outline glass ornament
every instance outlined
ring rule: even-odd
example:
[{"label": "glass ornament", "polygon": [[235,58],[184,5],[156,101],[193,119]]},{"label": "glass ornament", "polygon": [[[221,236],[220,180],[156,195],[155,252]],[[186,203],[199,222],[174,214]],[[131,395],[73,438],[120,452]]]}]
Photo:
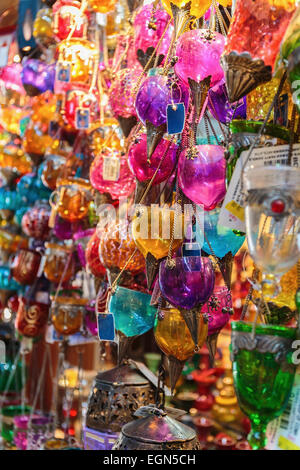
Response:
[{"label": "glass ornament", "polygon": [[54,91],[55,65],[53,64],[49,65],[36,59],[27,59],[23,66],[21,74],[22,83],[24,88],[26,92],[29,96],[35,96],[43,93],[49,90],[52,92]]},{"label": "glass ornament", "polygon": [[173,258],[170,265],[168,260],[164,260],[160,263],[159,272],[159,285],[163,296],[173,305],[179,308],[190,310],[202,306],[209,298],[213,292],[215,277],[213,266],[209,258],[203,258],[196,256],[190,256],[188,257],[181,257]]},{"label": "glass ornament", "polygon": [[292,363],[292,343],[296,337],[296,329],[287,327],[263,324],[256,325],[244,322],[232,322],[232,342],[231,346],[232,354],[234,384],[241,410],[251,419],[251,431],[248,437],[249,443],[254,450],[264,448],[266,443],[265,435],[267,424],[282,413],[287,404],[294,380],[295,367]]},{"label": "glass ornament", "polygon": [[16,252],[20,249],[24,248],[28,248],[28,239],[4,228],[0,228],[0,247],[1,249],[10,253]]},{"label": "glass ornament", "polygon": [[185,109],[187,110],[189,98],[189,93],[188,89],[184,84],[180,82],[173,84],[169,80],[169,78],[163,75],[158,74],[148,76],[141,85],[136,96],[135,106],[138,117],[145,126],[147,120],[156,127],[166,124],[167,120],[167,106],[179,103],[184,103]]},{"label": "glass ornament", "polygon": [[84,318],[84,324],[88,332],[93,336],[99,337],[98,336],[98,329],[97,320],[95,312],[95,300],[91,300],[86,306],[86,312]]},{"label": "glass ornament", "polygon": [[23,206],[25,202],[26,205],[33,204],[37,201],[48,200],[51,193],[48,189],[44,187],[40,178],[36,174],[32,173],[28,173],[20,178],[16,186],[19,201],[23,201]]},{"label": "glass ornament", "polygon": [[66,75],[65,80],[69,74],[69,81],[61,80],[62,83],[69,85],[69,83],[76,84],[90,85],[93,72],[95,67],[97,55],[97,50],[94,44],[88,40],[72,38],[70,39],[66,39],[59,43],[58,48],[58,61],[56,64],[56,82],[63,77],[62,76],[64,71]]},{"label": "glass ornament", "polygon": [[154,324],[154,320],[157,309],[150,305],[151,297],[150,295],[144,293],[118,286],[115,293],[111,296],[108,308],[110,313],[114,314],[115,329],[122,332],[127,337],[131,337],[141,335],[153,328]]},{"label": "glass ornament", "polygon": [[62,109],[65,122],[70,125],[74,129],[81,130],[90,130],[92,123],[96,121],[99,116],[99,111],[98,98],[95,92],[91,93],[85,90],[77,89],[71,88],[73,89],[68,90],[64,101],[63,110]]},{"label": "glass ornament", "polygon": [[187,148],[179,155],[178,170],[178,176],[179,186],[187,197],[197,204],[202,205],[206,211],[214,209],[218,203],[222,201],[226,193],[225,179],[226,163],[224,156],[224,150],[221,146],[209,145],[197,145],[191,149]]},{"label": "glass ornament", "polygon": [[40,265],[41,259],[41,255],[37,252],[32,250],[26,249],[22,249],[17,252],[11,259],[11,272],[12,276],[17,283],[24,285],[32,285],[36,279],[37,275]]},{"label": "glass ornament", "polygon": [[49,8],[43,8],[38,11],[33,24],[33,36],[38,45],[42,47],[47,47],[53,43],[52,15],[52,10]]},{"label": "glass ornament", "polygon": [[[245,240],[245,236],[236,233],[230,229],[226,227],[222,226],[218,223],[220,211],[219,207],[215,209],[211,211],[206,211],[204,214],[204,231],[207,238],[215,254],[219,258],[223,258],[227,253],[231,253],[234,257],[243,244]],[[204,237],[204,242],[202,248],[207,254],[212,255],[211,251],[206,239]]]},{"label": "glass ornament", "polygon": [[93,187],[102,193],[109,193],[113,199],[118,199],[122,197],[127,197],[132,194],[135,188],[135,180],[129,168],[127,157],[124,153],[117,150],[113,150],[108,148],[103,150],[100,154],[96,156],[91,165],[90,170],[90,180]]},{"label": "glass ornament", "polygon": [[115,9],[116,1],[117,0],[88,0],[89,5],[92,9],[93,10],[99,13],[100,13],[104,14],[112,11]]},{"label": "glass ornament", "polygon": [[[55,39],[59,42],[67,39],[72,30],[72,38],[86,38],[87,34],[88,23],[90,16],[87,8],[82,8],[81,2],[74,0],[59,0],[54,3],[52,10],[53,14],[53,30],[55,37]],[[74,23],[76,25],[73,32],[73,27]]]},{"label": "glass ornament", "polygon": [[259,0],[259,2],[252,2],[252,0],[238,0],[236,4],[232,21],[228,33],[222,63],[225,73],[229,99],[231,102],[236,101],[255,89],[258,85],[268,81],[272,78],[272,72],[282,39],[295,9],[295,0]]},{"label": "glass ornament", "polygon": [[137,136],[130,146],[128,152],[128,161],[129,167],[136,178],[142,183],[149,182],[154,175],[162,159],[164,160],[157,172],[152,184],[158,184],[166,180],[170,176],[175,165],[178,146],[174,143],[166,139],[162,139],[158,144],[151,157],[150,161],[148,160],[147,151],[147,135],[143,133],[143,134]]},{"label": "glass ornament", "polygon": [[99,248],[100,240],[96,231],[95,230],[93,234],[87,244],[85,252],[85,257],[88,270],[97,278],[101,278],[106,275],[106,269],[100,260],[99,253]]},{"label": "glass ornament", "polygon": [[[100,260],[105,267],[109,272],[110,276],[115,276],[126,266],[126,272],[136,275],[144,271],[145,267],[145,262],[141,253],[136,248],[134,240],[124,224],[116,224],[110,223],[105,231],[101,233],[99,249]],[[128,261],[136,249],[135,254],[129,262]]]},{"label": "glass ornament", "polygon": [[220,63],[220,58],[224,48],[225,40],[224,36],[219,33],[213,32],[203,29],[195,29],[184,33],[178,38],[175,55],[179,58],[175,65],[175,72],[187,86],[189,78],[197,82],[200,82],[211,75],[211,88],[216,85],[224,78],[224,73]]},{"label": "glass ornament", "polygon": [[113,114],[116,118],[118,117],[129,118],[136,115],[133,92],[134,88],[138,85],[138,80],[140,76],[142,71],[138,65],[130,69],[128,68],[122,69],[117,73],[115,78],[112,82],[111,86],[109,90],[109,103]]},{"label": "glass ornament", "polygon": [[85,307],[88,301],[85,299],[80,299],[69,297],[58,297],[52,302],[50,310],[52,322],[55,329],[58,333],[65,336],[68,335],[72,335],[80,331],[81,327],[83,323],[83,316],[85,311]]},{"label": "glass ornament", "polygon": [[15,145],[8,144],[2,149],[0,149],[0,167],[15,173],[16,171],[19,175],[23,175],[31,172],[33,167],[33,163],[29,156],[24,153],[22,149]]},{"label": "glass ornament", "polygon": [[28,237],[32,237],[39,240],[45,240],[49,237],[50,231],[49,224],[50,211],[50,207],[46,204],[38,203],[33,207],[28,210],[23,216],[21,225],[23,231]]},{"label": "glass ornament", "polygon": [[246,98],[244,97],[236,103],[229,103],[228,96],[226,86],[223,82],[221,85],[217,86],[213,89],[210,89],[208,93],[208,108],[213,117],[221,122],[225,124],[231,122],[232,119],[246,119],[247,106],[249,106],[249,101],[246,102]]},{"label": "glass ornament", "polygon": [[[62,245],[47,242],[45,245],[46,250],[45,253],[45,257],[46,257],[43,271],[46,278],[50,281],[57,284],[61,281],[62,276],[64,272],[63,282],[68,282],[74,274],[75,262],[72,255],[72,251],[68,248]],[[68,262],[68,267],[66,267]]]},{"label": "glass ornament", "polygon": [[[159,7],[154,7],[153,3],[150,3],[141,7],[135,16],[134,21],[134,43],[135,53],[137,54],[139,50],[145,53],[148,48],[156,48],[161,37],[166,27],[170,17],[167,12]],[[171,24],[165,33],[161,43],[156,52],[156,56],[162,54],[166,57],[170,45],[173,32],[173,26]]]},{"label": "glass ornament", "polygon": [[19,297],[19,302],[18,309],[15,321],[15,327],[19,333],[23,336],[32,338],[38,336],[42,334],[48,321],[49,305],[40,302],[34,301],[28,301],[23,297]]},{"label": "glass ornament", "polygon": [[[171,385],[172,391],[175,387],[176,383],[179,378],[185,362],[188,358],[192,357],[195,351],[195,344],[190,332],[180,311],[175,308],[164,308],[159,312],[158,316],[155,320],[154,332],[155,340],[159,348],[168,356],[169,362],[169,368]],[[208,326],[201,314],[198,324],[198,346],[201,347],[204,343],[207,336]]]},{"label": "glass ornament", "polygon": [[258,268],[263,271],[263,278],[262,285],[264,294],[274,294],[276,289],[275,280],[276,276],[280,276],[289,270],[300,256],[300,251],[297,236],[299,229],[300,219],[299,214],[300,196],[299,185],[300,171],[297,167],[281,166],[273,167],[269,166],[250,167],[244,172],[244,182],[247,193],[247,197],[245,205],[245,219],[249,252]]},{"label": "glass ornament", "polygon": [[23,142],[23,148],[25,152],[32,156],[43,156],[48,149],[53,143],[53,139],[48,133],[48,126],[46,125],[38,124],[32,121],[26,128],[24,135]]},{"label": "glass ornament", "polygon": [[49,201],[52,208],[61,217],[71,222],[82,219],[87,215],[89,204],[91,200],[91,192],[90,194],[91,187],[88,181],[81,178],[73,177],[69,177],[67,178],[59,178],[57,181],[57,189],[52,193]]}]

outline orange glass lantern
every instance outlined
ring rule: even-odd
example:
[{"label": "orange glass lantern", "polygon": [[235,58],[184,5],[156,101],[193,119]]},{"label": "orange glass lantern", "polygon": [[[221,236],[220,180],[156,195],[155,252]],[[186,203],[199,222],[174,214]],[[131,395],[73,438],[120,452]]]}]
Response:
[{"label": "orange glass lantern", "polygon": [[51,309],[51,318],[55,329],[59,334],[64,335],[71,335],[79,332],[81,327],[83,323],[83,318],[86,304],[88,303],[88,299],[81,299],[70,297],[58,297],[52,302]]},{"label": "orange glass lantern", "polygon": [[[155,323],[154,332],[156,342],[160,349],[168,356],[169,362],[169,367],[171,386],[172,390],[173,390],[180,375],[186,360],[194,354],[195,350],[195,345],[190,332],[179,310],[169,307],[171,308],[164,308],[159,312]],[[208,329],[208,324],[201,315],[199,320],[198,331],[199,342],[197,343],[200,349],[206,340]]]},{"label": "orange glass lantern", "polygon": [[47,91],[39,96],[35,96],[31,101],[31,107],[33,112],[31,116],[31,120],[35,123],[49,124],[55,118],[56,112],[57,102],[57,98],[54,94],[49,91]]},{"label": "orange glass lantern", "polygon": [[66,163],[66,158],[61,155],[48,155],[44,161],[41,176],[42,181],[45,186],[52,190],[55,190],[57,183],[57,179],[61,176],[63,172],[67,171],[64,167]]},{"label": "orange glass lantern", "polygon": [[[99,251],[100,259],[102,263],[108,271],[111,277],[117,275],[126,265],[126,272],[135,275],[141,273],[145,268],[145,262],[143,257],[136,247],[131,235],[123,224],[118,224],[118,225],[111,223],[104,232],[99,234],[100,238]],[[136,249],[136,253],[128,263],[129,259],[133,254]]]},{"label": "orange glass lantern", "polygon": [[88,0],[89,2],[90,7],[95,11],[101,13],[107,13],[112,11],[115,9],[116,1],[117,0]]},{"label": "orange glass lantern", "polygon": [[1,104],[0,109],[0,125],[8,132],[15,134],[20,135],[21,131],[20,130],[20,121],[28,115],[28,111],[17,106]]},{"label": "orange glass lantern", "polygon": [[15,234],[1,227],[0,232],[0,249],[1,249],[10,253],[13,253],[19,250],[24,248],[24,249],[28,248],[28,239],[24,238],[17,234]]},{"label": "orange glass lantern", "polygon": [[45,253],[46,259],[44,267],[44,274],[47,279],[52,282],[58,284],[61,280],[63,274],[64,272],[64,277],[63,282],[68,282],[73,275],[75,267],[74,258],[73,260],[72,251],[68,248],[59,244],[51,243],[45,243],[46,252]]},{"label": "orange glass lantern", "polygon": [[31,122],[26,129],[23,140],[23,147],[24,151],[31,155],[35,155],[40,156],[44,155],[47,150],[53,143],[53,139],[48,133],[48,125],[41,125]]},{"label": "orange glass lantern", "polygon": [[[66,39],[69,35],[71,30],[73,31],[72,36],[74,38],[86,38],[89,18],[89,13],[87,8],[82,8],[81,2],[74,0],[57,0],[53,6],[53,30],[55,37],[58,42]],[[73,25],[75,26],[74,31],[73,30]]]},{"label": "orange glass lantern", "polygon": [[15,326],[19,333],[24,336],[29,337],[36,337],[42,333],[47,323],[49,310],[49,305],[42,303],[34,301],[29,302],[23,297],[19,297],[19,301],[17,313],[15,322]]},{"label": "orange glass lantern", "polygon": [[28,155],[24,154],[23,150],[17,146],[8,144],[2,149],[0,149],[0,167],[3,168],[10,169],[17,172],[21,175],[32,172],[33,165],[32,161]]},{"label": "orange glass lantern", "polygon": [[57,189],[52,194],[49,201],[52,208],[61,217],[71,222],[82,219],[87,215],[90,201],[91,201],[91,186],[88,181],[81,178],[71,177],[59,178],[57,181]]},{"label": "orange glass lantern", "polygon": [[59,55],[56,67],[56,81],[75,83],[78,84],[89,85],[96,66],[97,50],[93,43],[84,39],[75,39],[63,40],[58,46],[58,51]]}]

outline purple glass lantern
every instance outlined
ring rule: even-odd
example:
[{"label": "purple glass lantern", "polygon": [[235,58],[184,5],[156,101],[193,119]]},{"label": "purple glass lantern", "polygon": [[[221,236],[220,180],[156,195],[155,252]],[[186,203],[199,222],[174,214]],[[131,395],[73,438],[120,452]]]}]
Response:
[{"label": "purple glass lantern", "polygon": [[95,231],[95,228],[89,228],[91,229],[84,230],[80,229],[74,234],[73,238],[76,244],[77,252],[79,260],[83,268],[84,267],[86,266],[85,250],[90,239],[93,235]]},{"label": "purple glass lantern", "polygon": [[30,415],[21,415],[14,418],[14,442],[16,446],[19,450],[42,450],[44,442],[49,438],[47,431],[53,420],[52,416],[45,416],[33,415],[31,418],[30,428],[29,425]]},{"label": "purple glass lantern", "polygon": [[84,450],[111,450],[118,438],[118,434],[112,433],[104,433],[84,426],[83,433]]},{"label": "purple glass lantern", "polygon": [[36,96],[43,93],[48,90],[52,92],[54,91],[55,71],[55,64],[48,65],[36,59],[29,59],[24,62],[23,69],[21,75],[22,81],[24,88],[29,96]]},{"label": "purple glass lantern", "polygon": [[205,210],[211,210],[215,208],[218,203],[222,201],[226,193],[225,179],[226,163],[224,156],[224,150],[221,146],[213,145],[198,145],[191,149],[187,148],[179,155],[178,172],[178,179],[180,188],[189,199],[199,205],[203,205]]},{"label": "purple glass lantern", "polygon": [[233,119],[246,119],[246,97],[244,97],[237,102],[233,103],[229,103],[226,87],[227,86],[223,83],[214,89],[210,89],[208,99],[208,107],[210,111],[214,118],[225,124],[230,122]]},{"label": "purple glass lantern", "polygon": [[193,309],[202,305],[209,299],[213,291],[215,279],[215,273],[211,262],[209,258],[202,258],[195,255],[190,257],[179,257],[171,259],[171,266],[169,266],[169,260],[165,260],[160,263],[159,274],[159,284],[162,294],[168,302],[177,307],[187,310]]},{"label": "purple glass lantern", "polygon": [[167,106],[179,103],[184,103],[186,111],[188,106],[189,94],[189,90],[183,83],[179,81],[172,85],[168,77],[161,75],[152,75],[147,77],[141,86],[137,94],[135,106],[137,114],[142,123],[145,125],[147,120],[156,127],[166,124],[167,120]]},{"label": "purple glass lantern", "polygon": [[72,228],[72,224],[68,221],[63,219],[58,216],[57,216],[55,220],[55,224],[53,229],[53,233],[58,239],[63,240],[67,240],[72,238],[73,234]]},{"label": "purple glass lantern", "polygon": [[129,166],[132,172],[141,183],[150,181],[158,167],[163,157],[163,161],[160,166],[153,181],[153,184],[158,184],[166,180],[170,175],[175,165],[178,146],[172,142],[165,139],[162,139],[158,144],[149,161],[147,155],[147,134],[143,134],[138,136],[129,148],[128,159]]}]

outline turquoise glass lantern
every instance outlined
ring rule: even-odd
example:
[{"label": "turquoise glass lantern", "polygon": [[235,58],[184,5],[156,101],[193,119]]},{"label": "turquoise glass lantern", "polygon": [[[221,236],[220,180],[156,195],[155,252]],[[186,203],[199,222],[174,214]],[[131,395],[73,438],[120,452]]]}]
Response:
[{"label": "turquoise glass lantern", "polygon": [[116,291],[112,296],[109,305],[109,311],[114,315],[115,329],[122,332],[125,336],[130,337],[141,335],[153,328],[155,316],[157,309],[150,305],[151,296],[147,294],[122,287],[117,287]]},{"label": "turquoise glass lantern", "polygon": [[24,291],[23,287],[12,278],[10,268],[7,266],[0,266],[0,290],[1,290]]},{"label": "turquoise glass lantern", "polygon": [[50,190],[44,186],[40,177],[32,173],[24,175],[17,184],[17,192],[25,201],[29,205],[34,204],[38,200],[48,200],[51,194],[51,190]]},{"label": "turquoise glass lantern", "polygon": [[0,210],[7,210],[14,211],[21,206],[23,206],[25,201],[19,193],[14,190],[11,190],[6,187],[2,187],[1,189],[0,187]]},{"label": "turquoise glass lantern", "polygon": [[[209,242],[213,250],[215,255],[219,258],[223,258],[227,253],[231,252],[233,256],[236,254],[243,244],[245,239],[245,235],[239,233],[218,224],[220,210],[221,209],[217,208],[211,211],[205,211],[204,216],[204,227],[205,235]],[[206,239],[204,237],[204,243],[202,248],[208,255],[212,254],[209,246]]]}]

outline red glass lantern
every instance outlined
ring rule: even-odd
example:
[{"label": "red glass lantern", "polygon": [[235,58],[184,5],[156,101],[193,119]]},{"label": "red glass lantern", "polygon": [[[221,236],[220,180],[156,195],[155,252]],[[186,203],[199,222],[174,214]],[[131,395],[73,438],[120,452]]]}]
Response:
[{"label": "red glass lantern", "polygon": [[23,297],[19,297],[19,304],[16,318],[15,322],[15,326],[19,333],[24,336],[31,337],[36,337],[42,333],[47,323],[49,309],[49,305],[42,303],[34,301],[28,301]]},{"label": "red glass lantern", "polygon": [[85,256],[88,268],[95,277],[100,278],[106,275],[106,269],[103,265],[100,260],[99,253],[99,246],[100,240],[95,230],[89,241],[85,252]]},{"label": "red glass lantern", "polygon": [[97,96],[94,90],[93,94],[81,89],[76,88],[68,91],[64,105],[64,110],[63,110],[65,122],[75,129],[80,130],[88,130],[93,122],[99,118],[99,109]]},{"label": "red glass lantern", "polygon": [[53,30],[55,38],[58,42],[66,39],[69,35],[71,30],[73,30],[73,24],[75,28],[72,34],[72,38],[86,38],[89,18],[90,16],[88,10],[85,8],[82,10],[81,2],[74,0],[57,0],[53,6]]},{"label": "red glass lantern", "polygon": [[32,250],[22,249],[16,255],[13,259],[11,265],[11,270],[13,278],[19,283],[23,285],[31,285],[36,278],[39,268],[41,259],[41,255],[37,252]]}]

